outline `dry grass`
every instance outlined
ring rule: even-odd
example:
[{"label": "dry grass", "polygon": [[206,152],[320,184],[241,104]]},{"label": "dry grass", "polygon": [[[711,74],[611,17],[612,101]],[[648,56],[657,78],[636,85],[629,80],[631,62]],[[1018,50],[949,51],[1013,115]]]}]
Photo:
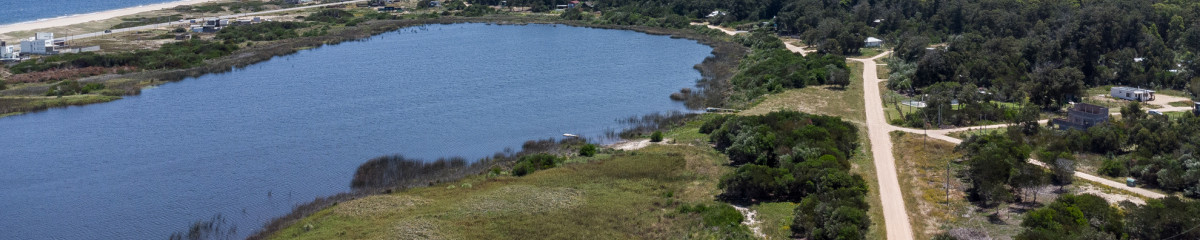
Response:
[{"label": "dry grass", "polygon": [[767,95],[761,98],[762,100],[749,109],[738,113],[742,115],[760,115],[779,110],[795,110],[808,113],[825,115],[838,116],[849,121],[861,123],[865,121],[864,101],[863,96],[862,63],[850,61],[848,65],[851,73],[851,84],[844,89],[829,85],[819,86],[809,86],[805,88],[788,90],[782,93]]},{"label": "dry grass", "polygon": [[926,139],[919,135],[894,132],[891,139],[895,145],[893,149],[894,153],[897,158],[897,169],[907,210],[913,226],[914,235],[915,239],[929,239],[935,234],[939,233],[944,225],[956,218],[948,207],[961,208],[970,204],[965,201],[964,185],[958,178],[950,176],[949,202],[947,196],[947,167],[952,160],[961,158],[961,154],[953,152],[955,145],[942,141]]}]

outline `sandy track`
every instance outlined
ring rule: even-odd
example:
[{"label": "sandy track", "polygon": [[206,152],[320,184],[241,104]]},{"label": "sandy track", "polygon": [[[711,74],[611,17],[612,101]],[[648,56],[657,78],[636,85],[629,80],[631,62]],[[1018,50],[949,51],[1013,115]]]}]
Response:
[{"label": "sandy track", "polygon": [[848,59],[863,63],[864,99],[869,140],[871,144],[871,150],[875,165],[879,185],[887,239],[894,240],[909,240],[913,239],[911,224],[905,207],[904,200],[899,183],[892,147],[893,148],[889,132],[894,128],[887,123],[884,111],[878,83],[882,81],[877,76],[877,64],[874,60],[890,53],[889,51],[868,59]]}]

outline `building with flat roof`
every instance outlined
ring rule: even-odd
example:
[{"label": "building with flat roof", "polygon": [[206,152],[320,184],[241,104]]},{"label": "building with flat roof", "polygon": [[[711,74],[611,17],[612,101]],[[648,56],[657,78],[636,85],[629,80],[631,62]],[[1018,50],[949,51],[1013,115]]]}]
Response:
[{"label": "building with flat roof", "polygon": [[1109,108],[1100,106],[1083,103],[1076,103],[1068,112],[1068,118],[1065,119],[1059,118],[1054,119],[1051,121],[1061,129],[1073,128],[1083,130],[1108,121],[1109,119]]}]

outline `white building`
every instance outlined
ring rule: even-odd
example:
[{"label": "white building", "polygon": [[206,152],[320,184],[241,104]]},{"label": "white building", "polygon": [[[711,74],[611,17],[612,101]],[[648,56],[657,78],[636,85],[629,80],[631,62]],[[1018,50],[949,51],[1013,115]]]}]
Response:
[{"label": "white building", "polygon": [[27,54],[36,54],[40,55],[49,54],[52,49],[52,44],[51,40],[43,40],[35,39],[33,40],[27,40],[21,41],[20,46],[20,53]]},{"label": "white building", "polygon": [[19,58],[20,54],[16,49],[15,46],[11,46],[4,44],[0,44],[0,60],[14,60]]},{"label": "white building", "polygon": [[50,32],[37,32],[35,35],[34,40],[46,40],[50,41],[54,38],[54,34]]},{"label": "white building", "polygon": [[20,53],[27,54],[39,54],[37,55],[53,54],[54,45],[54,34],[50,32],[37,32],[35,36],[20,42]]},{"label": "white building", "polygon": [[1154,95],[1155,91],[1151,90],[1129,87],[1111,87],[1110,94],[1112,97],[1134,101],[1152,101],[1156,98]]},{"label": "white building", "polygon": [[872,37],[868,37],[864,42],[864,47],[881,47],[883,40],[876,38]]}]

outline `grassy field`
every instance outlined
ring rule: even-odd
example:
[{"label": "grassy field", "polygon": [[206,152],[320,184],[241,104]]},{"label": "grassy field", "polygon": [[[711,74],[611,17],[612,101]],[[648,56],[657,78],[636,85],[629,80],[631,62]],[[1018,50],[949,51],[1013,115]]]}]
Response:
[{"label": "grassy field", "polygon": [[887,50],[886,49],[882,47],[873,47],[869,48],[860,48],[860,53],[857,55],[851,55],[847,57],[857,57],[862,58],[873,57],[880,54],[881,53],[882,53]]},{"label": "grassy field", "polygon": [[961,209],[970,206],[965,200],[966,195],[963,191],[966,185],[956,177],[949,178],[950,187],[949,191],[950,197],[948,202],[946,189],[947,177],[947,167],[950,166],[952,170],[961,167],[956,164],[948,165],[952,160],[962,158],[961,154],[953,152],[954,144],[932,139],[924,139],[921,135],[892,132],[892,139],[894,146],[893,150],[896,157],[897,169],[906,207],[910,217],[915,239],[930,239],[933,235],[943,231],[942,226],[949,222],[953,221],[957,218],[950,209]]},{"label": "grassy field", "polygon": [[851,84],[844,89],[833,86],[811,86],[799,89],[791,89],[782,93],[767,95],[761,98],[762,100],[747,110],[740,112],[741,115],[760,115],[782,109],[795,110],[808,113],[837,116],[852,122],[861,123],[865,121],[865,116],[862,83],[862,64],[857,62],[848,62],[851,74]]},{"label": "grassy field", "polygon": [[717,204],[712,197],[718,193],[717,180],[730,168],[723,166],[727,159],[710,148],[687,146],[655,145],[641,150],[615,154],[606,160],[570,164],[520,177],[479,175],[455,182],[408,190],[386,195],[377,195],[342,203],[308,217],[271,237],[277,239],[537,239],[569,239],[584,236],[601,239],[648,239],[721,238],[711,228],[703,227],[697,214],[681,214],[675,209],[682,204]]},{"label": "grassy field", "polygon": [[1189,107],[1194,106],[1194,102],[1190,101],[1178,101],[1176,102],[1172,102],[1168,103],[1169,106],[1176,107]]},{"label": "grassy field", "polygon": [[[886,86],[886,82],[880,82],[879,86],[881,90],[881,98],[883,101],[885,117],[886,120],[894,125],[903,120],[903,116],[915,113],[920,109],[918,108],[897,103],[912,99],[887,88]],[[899,105],[899,109],[897,109],[897,105]]]},{"label": "grassy field", "polygon": [[884,80],[889,79],[890,75],[890,68],[886,65],[877,65],[877,77],[878,79],[882,79]]},{"label": "grassy field", "polygon": [[764,203],[756,205],[750,208],[757,212],[757,216],[761,222],[760,226],[763,233],[770,239],[789,239],[792,233],[790,227],[794,218],[794,210],[798,204],[787,202],[781,202],[779,203]]}]

